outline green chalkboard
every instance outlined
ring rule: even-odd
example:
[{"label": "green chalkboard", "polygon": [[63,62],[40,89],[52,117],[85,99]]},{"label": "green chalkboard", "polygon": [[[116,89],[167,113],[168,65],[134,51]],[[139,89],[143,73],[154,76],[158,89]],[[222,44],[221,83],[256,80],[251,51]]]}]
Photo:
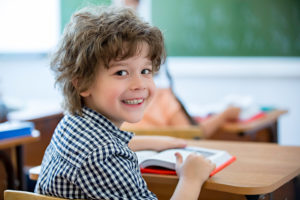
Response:
[{"label": "green chalkboard", "polygon": [[173,56],[300,56],[300,0],[152,0],[152,23],[160,28],[163,32],[165,37],[168,55]]}]

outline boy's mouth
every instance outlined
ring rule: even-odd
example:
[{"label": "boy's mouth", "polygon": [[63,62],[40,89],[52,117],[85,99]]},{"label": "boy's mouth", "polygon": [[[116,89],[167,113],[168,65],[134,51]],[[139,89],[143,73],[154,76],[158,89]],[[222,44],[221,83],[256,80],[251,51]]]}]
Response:
[{"label": "boy's mouth", "polygon": [[123,103],[133,105],[141,104],[144,100],[143,98],[138,98],[140,99],[134,99],[126,100],[122,100]]}]

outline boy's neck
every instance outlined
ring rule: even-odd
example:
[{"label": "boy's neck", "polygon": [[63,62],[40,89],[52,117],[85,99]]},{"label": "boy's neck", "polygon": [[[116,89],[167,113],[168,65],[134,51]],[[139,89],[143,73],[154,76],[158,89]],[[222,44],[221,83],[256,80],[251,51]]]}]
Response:
[{"label": "boy's neck", "polygon": [[88,109],[92,110],[100,115],[104,117],[108,120],[114,125],[118,128],[120,129],[122,125],[124,122],[119,121],[121,122],[115,122],[113,121],[105,115],[98,111],[86,105],[84,107],[88,108]]}]

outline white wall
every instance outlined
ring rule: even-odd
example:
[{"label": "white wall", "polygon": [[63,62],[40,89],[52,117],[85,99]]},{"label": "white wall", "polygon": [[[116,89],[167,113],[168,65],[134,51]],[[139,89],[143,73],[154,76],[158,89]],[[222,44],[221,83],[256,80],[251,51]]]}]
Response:
[{"label": "white wall", "polygon": [[59,35],[60,20],[59,15],[59,0],[44,1],[36,0],[0,0],[0,25],[1,29],[0,34],[0,53],[31,52],[47,52],[56,45]]},{"label": "white wall", "polygon": [[47,58],[38,58],[20,59],[0,59],[0,96],[10,108],[20,109],[24,112],[10,113],[13,119],[22,119],[32,118],[30,119],[41,117],[48,113],[56,113],[60,111],[61,96],[58,91],[59,90],[54,89],[54,80],[49,68],[49,62]]},{"label": "white wall", "polygon": [[44,57],[34,57],[26,59],[27,58],[19,59],[0,59],[0,92],[4,98],[8,98],[11,99],[15,98],[20,100],[21,102],[25,102],[34,99],[43,99],[54,100],[60,97],[59,96],[58,91],[54,89],[54,80],[49,68],[49,60]]}]

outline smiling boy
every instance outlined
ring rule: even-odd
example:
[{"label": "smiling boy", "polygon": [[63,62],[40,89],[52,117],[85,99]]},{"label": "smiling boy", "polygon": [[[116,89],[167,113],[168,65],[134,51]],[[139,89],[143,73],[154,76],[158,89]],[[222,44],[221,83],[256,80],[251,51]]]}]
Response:
[{"label": "smiling boy", "polygon": [[[140,20],[131,9],[108,7],[94,7],[81,10],[74,14],[64,33],[63,38],[56,53],[53,58],[51,65],[56,77],[56,81],[62,90],[64,98],[64,103],[67,113],[57,126],[50,143],[46,150],[42,163],[41,172],[35,189],[37,193],[71,199],[156,199],[155,194],[148,190],[147,186],[141,175],[136,154],[132,151],[146,149],[161,150],[169,148],[180,148],[186,145],[185,141],[169,137],[134,136],[131,132],[123,131],[119,129],[123,122],[138,122],[143,116],[144,110],[151,100],[155,91],[155,86],[152,78],[165,58],[163,37],[159,30]],[[195,199],[199,194],[202,185],[215,166],[200,156],[192,155],[183,162],[181,154],[177,154],[177,173],[179,177],[179,182],[172,199]]]}]

